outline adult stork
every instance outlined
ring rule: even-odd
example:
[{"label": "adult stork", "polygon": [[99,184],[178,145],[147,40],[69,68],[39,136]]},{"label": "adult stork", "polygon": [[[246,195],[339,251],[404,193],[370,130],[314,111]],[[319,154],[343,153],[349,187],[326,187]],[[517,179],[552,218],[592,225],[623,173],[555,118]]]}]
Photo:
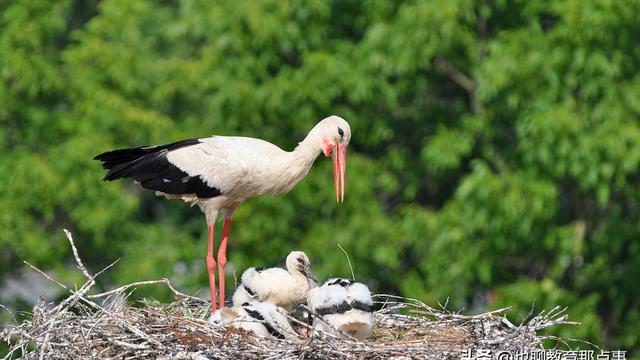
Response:
[{"label": "adult stork", "polygon": [[304,140],[291,152],[284,151],[277,146],[266,141],[249,137],[217,136],[184,140],[164,145],[135,147],[110,151],[97,155],[94,159],[102,162],[102,166],[108,171],[103,180],[115,180],[121,178],[131,178],[145,188],[171,199],[181,199],[188,203],[198,205],[205,215],[208,226],[208,245],[206,259],[212,302],[212,311],[216,310],[215,260],[213,256],[214,246],[214,226],[218,214],[222,213],[224,219],[221,243],[217,255],[217,266],[219,274],[219,291],[220,307],[224,307],[224,271],[227,261],[226,251],[233,211],[248,198],[263,195],[281,194],[290,190],[307,174],[314,161],[320,153],[333,157],[336,202],[344,202],[345,171],[347,150],[351,135],[350,126],[344,119],[334,115],[321,120],[308,134]]}]

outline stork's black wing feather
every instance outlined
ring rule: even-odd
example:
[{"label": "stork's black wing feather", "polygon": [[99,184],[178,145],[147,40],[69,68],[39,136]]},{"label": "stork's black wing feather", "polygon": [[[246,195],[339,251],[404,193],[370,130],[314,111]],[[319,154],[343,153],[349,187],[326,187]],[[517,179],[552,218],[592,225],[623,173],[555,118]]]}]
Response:
[{"label": "stork's black wing feather", "polygon": [[[202,142],[198,139],[188,139],[164,145],[150,146],[144,146],[133,148],[128,148],[109,151],[98,155],[94,157],[94,160],[100,160],[104,164],[102,164],[105,169],[111,169],[118,165],[135,161],[145,156],[145,155],[156,154],[164,150],[166,152],[184,147],[194,145]],[[104,180],[113,180],[121,177],[108,178],[109,174],[106,175]]]},{"label": "stork's black wing feather", "polygon": [[343,303],[336,304],[329,306],[318,308],[316,309],[316,313],[321,316],[333,314],[342,314],[352,309],[353,307],[346,301],[341,302]]},{"label": "stork's black wing feather", "polygon": [[140,147],[114,150],[97,155],[94,159],[102,162],[102,166],[109,171],[102,180],[109,181],[124,178],[131,178],[138,182],[145,188],[162,192],[168,194],[194,194],[201,198],[211,198],[221,194],[220,190],[207,184],[200,176],[190,176],[168,160],[167,155],[170,151],[200,143],[200,139],[189,139],[164,145]]},{"label": "stork's black wing feather", "polygon": [[351,305],[353,309],[357,309],[366,312],[373,312],[373,308],[372,305],[356,300],[354,300]]},{"label": "stork's black wing feather", "polygon": [[244,309],[250,317],[251,317],[257,320],[262,323],[262,324],[269,333],[273,336],[280,339],[285,339],[285,336],[274,328],[272,324],[265,320],[265,319],[262,314],[261,314],[256,310],[254,310],[247,306],[244,307]]},{"label": "stork's black wing feather", "polygon": [[337,278],[332,281],[328,283],[328,286],[338,285],[342,287],[347,287],[351,285],[352,283],[350,280],[342,278]]}]

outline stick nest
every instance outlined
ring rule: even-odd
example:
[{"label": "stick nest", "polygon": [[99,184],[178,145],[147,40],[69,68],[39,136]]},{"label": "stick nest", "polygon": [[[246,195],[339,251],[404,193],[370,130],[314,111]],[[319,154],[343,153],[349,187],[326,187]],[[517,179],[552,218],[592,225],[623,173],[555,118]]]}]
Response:
[{"label": "stick nest", "polygon": [[[69,288],[35,268],[34,269],[69,291],[70,295],[58,304],[39,302],[34,306],[30,319],[4,327],[0,332],[0,342],[5,342],[9,350],[4,359],[68,359],[72,358],[129,359],[209,359],[226,358],[243,359],[247,358],[284,359],[306,357],[320,359],[347,358],[391,358],[458,359],[470,349],[489,349],[493,351],[508,351],[513,354],[520,351],[533,351],[543,349],[543,341],[547,339],[563,340],[542,334],[542,330],[550,326],[575,323],[568,321],[563,309],[558,308],[529,317],[528,321],[518,326],[511,324],[504,316],[508,308],[472,316],[467,316],[433,308],[417,300],[401,298],[389,295],[376,295],[376,305],[381,308],[375,312],[375,324],[373,333],[366,341],[359,341],[346,336],[338,337],[310,331],[311,336],[294,339],[281,339],[261,337],[240,329],[214,326],[207,321],[210,311],[210,303],[177,291],[166,279],[129,284],[105,293],[89,295],[89,291],[95,284],[96,275],[89,274],[77,254],[71,234],[67,232],[79,270],[86,276],[87,282],[77,290]],[[135,307],[128,305],[125,295],[138,286],[159,283],[166,285],[175,293],[177,300],[170,304],[147,304]]]}]

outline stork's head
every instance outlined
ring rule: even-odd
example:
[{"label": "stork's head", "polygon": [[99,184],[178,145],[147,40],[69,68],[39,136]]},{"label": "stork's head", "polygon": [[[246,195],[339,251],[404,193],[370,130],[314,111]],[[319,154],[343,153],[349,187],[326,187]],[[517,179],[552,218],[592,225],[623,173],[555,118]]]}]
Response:
[{"label": "stork's head", "polygon": [[317,135],[320,140],[321,150],[326,157],[332,156],[334,164],[334,178],[336,197],[336,202],[344,202],[344,197],[345,179],[347,150],[351,135],[350,125],[345,120],[338,116],[332,115],[319,122],[313,130]]},{"label": "stork's head", "polygon": [[313,287],[317,284],[318,280],[316,276],[313,272],[311,268],[310,261],[308,257],[304,252],[298,251],[293,251],[287,256],[286,263],[287,268],[289,272],[294,273],[298,273],[304,276]]}]

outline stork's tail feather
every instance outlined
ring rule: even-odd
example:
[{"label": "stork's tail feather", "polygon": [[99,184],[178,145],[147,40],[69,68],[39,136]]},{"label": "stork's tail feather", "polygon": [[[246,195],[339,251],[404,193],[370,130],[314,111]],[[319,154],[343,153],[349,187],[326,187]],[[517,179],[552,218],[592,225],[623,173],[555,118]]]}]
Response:
[{"label": "stork's tail feather", "polygon": [[136,178],[136,172],[142,167],[147,167],[154,156],[164,156],[166,152],[190,145],[194,145],[199,143],[200,139],[189,139],[164,145],[152,146],[145,146],[133,148],[118,149],[100,154],[94,157],[94,160],[98,160],[102,162],[103,168],[109,170],[102,180],[115,180],[121,178],[131,177],[139,181],[145,181]]},{"label": "stork's tail feather", "polygon": [[139,158],[155,151],[154,147],[150,147],[146,146],[142,147],[121,149],[105,152],[94,157],[94,160],[102,161],[103,168],[110,169],[119,164],[126,163],[134,161]]}]

